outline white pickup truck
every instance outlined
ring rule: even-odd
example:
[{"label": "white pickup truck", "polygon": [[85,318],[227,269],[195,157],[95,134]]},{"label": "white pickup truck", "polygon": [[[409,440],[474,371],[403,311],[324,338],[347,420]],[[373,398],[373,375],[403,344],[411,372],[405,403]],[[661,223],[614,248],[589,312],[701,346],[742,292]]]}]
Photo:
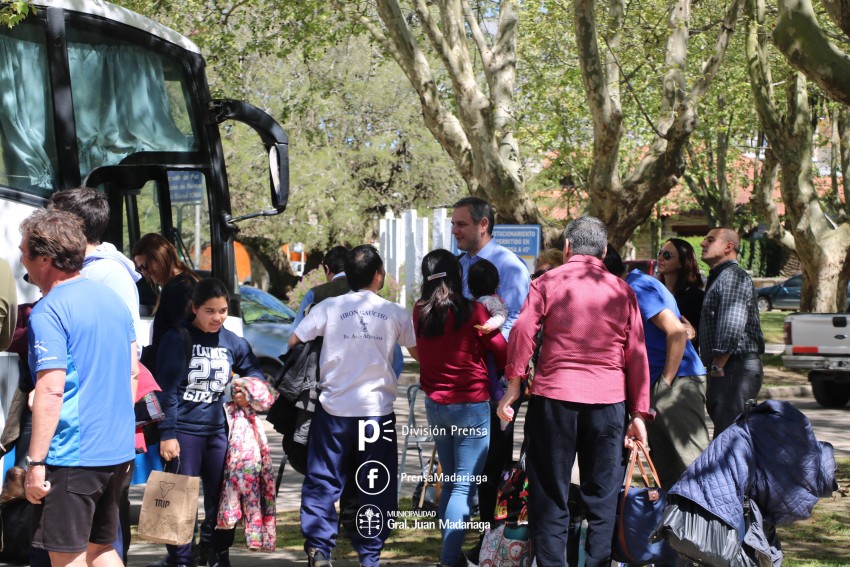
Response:
[{"label": "white pickup truck", "polygon": [[809,378],[815,399],[821,406],[834,408],[844,406],[850,399],[850,328],[848,324],[850,313],[830,314],[799,313],[790,315],[785,319],[784,332],[786,345],[783,358],[783,364],[786,368],[809,370]]}]

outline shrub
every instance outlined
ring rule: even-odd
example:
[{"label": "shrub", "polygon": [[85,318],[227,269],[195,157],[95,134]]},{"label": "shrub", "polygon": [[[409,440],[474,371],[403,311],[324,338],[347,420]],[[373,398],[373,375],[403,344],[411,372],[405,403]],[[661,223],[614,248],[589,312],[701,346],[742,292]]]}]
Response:
[{"label": "shrub", "polygon": [[294,310],[297,311],[304,296],[311,288],[326,282],[324,270],[317,268],[303,275],[299,282],[290,292],[288,306]]},{"label": "shrub", "polygon": [[400,282],[395,277],[390,274],[387,274],[383,288],[379,291],[378,295],[387,300],[393,302],[398,302],[400,298],[400,294],[402,286]]}]

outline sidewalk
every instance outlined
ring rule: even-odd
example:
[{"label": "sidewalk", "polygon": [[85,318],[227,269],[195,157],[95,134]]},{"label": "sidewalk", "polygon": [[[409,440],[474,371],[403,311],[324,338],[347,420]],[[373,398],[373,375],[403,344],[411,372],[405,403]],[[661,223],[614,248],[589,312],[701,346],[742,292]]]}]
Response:
[{"label": "sidewalk", "polygon": [[[273,563],[284,566],[306,565],[305,554],[300,551],[279,550],[273,553],[253,553],[235,545],[231,550],[231,564],[235,567],[247,567]],[[408,389],[418,381],[418,375],[411,373],[403,373],[399,380],[398,396],[395,405],[398,428],[399,460],[400,464],[404,447],[403,427],[408,426],[409,410],[407,399]],[[277,500],[278,511],[298,510],[300,506],[300,493],[303,477],[287,465]],[[166,549],[162,544],[151,544],[135,538],[130,549],[130,567],[142,567],[163,557]],[[811,390],[809,386],[769,388],[761,392],[760,399],[782,399],[811,397]],[[417,478],[423,469],[415,444],[408,448],[404,471],[407,478]],[[274,463],[276,468],[282,459],[281,436],[264,422]],[[144,488],[143,484],[130,488],[132,525],[137,525]],[[523,431],[526,403],[517,417],[514,450],[515,458],[518,457]],[[424,395],[420,392],[417,397],[414,413],[416,426],[427,425],[424,406]],[[403,480],[401,484],[401,497],[411,496],[415,487],[415,482]],[[426,464],[434,444],[427,442],[421,445],[421,458]],[[334,560],[334,564],[342,567],[357,566],[357,560]],[[388,560],[386,565],[426,565]],[[771,351],[781,352],[783,345],[769,345]],[[392,549],[392,537],[387,543],[387,548]],[[204,507],[198,505],[202,514]]]},{"label": "sidewalk", "polygon": [[[300,551],[279,550],[273,553],[256,553],[235,545],[230,553],[232,567],[249,567],[274,562],[278,565],[286,566],[299,565],[306,566],[306,555]],[[300,494],[303,477],[287,464],[276,503],[278,512],[300,509]],[[418,382],[418,375],[404,372],[399,379],[398,395],[395,404],[400,464],[404,445],[403,427],[408,426],[409,409],[407,401],[408,388]],[[134,538],[129,553],[129,567],[143,567],[149,563],[161,559],[165,554],[165,545],[153,544]],[[421,474],[422,468],[416,447],[412,444],[407,453],[403,479],[418,478]],[[264,421],[275,468],[275,476],[282,457],[281,436]],[[130,488],[131,510],[131,524],[137,525],[145,485],[137,485]],[[420,392],[416,399],[415,416],[417,428],[427,424],[424,403],[425,396]],[[518,456],[524,419],[524,411],[517,417],[517,433],[515,437],[515,456]],[[411,497],[416,483],[410,480],[402,480],[401,495]],[[426,464],[431,454],[433,443],[422,443],[422,461]],[[334,564],[341,567],[358,566],[357,560],[334,560]],[[389,560],[386,565],[420,565]],[[392,537],[387,543],[387,549],[392,548]],[[202,517],[204,508],[199,502],[199,509]],[[434,549],[435,558],[439,550]]]}]

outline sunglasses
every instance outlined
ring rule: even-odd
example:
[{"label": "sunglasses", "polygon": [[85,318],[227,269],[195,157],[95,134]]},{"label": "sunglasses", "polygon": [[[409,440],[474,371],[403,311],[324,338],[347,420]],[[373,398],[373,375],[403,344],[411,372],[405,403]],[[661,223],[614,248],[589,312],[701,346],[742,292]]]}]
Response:
[{"label": "sunglasses", "polygon": [[660,250],[657,255],[657,257],[662,258],[669,261],[670,260],[674,257],[672,253],[670,251],[666,250]]}]

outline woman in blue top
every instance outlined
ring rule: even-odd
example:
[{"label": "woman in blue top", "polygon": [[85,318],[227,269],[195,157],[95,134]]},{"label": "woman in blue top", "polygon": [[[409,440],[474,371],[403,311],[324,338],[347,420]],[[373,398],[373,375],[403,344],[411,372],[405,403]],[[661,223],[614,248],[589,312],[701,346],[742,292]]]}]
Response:
[{"label": "woman in blue top", "polygon": [[[208,550],[209,566],[229,567],[229,547],[233,544],[234,530],[215,530],[228,438],[223,396],[233,374],[264,379],[258,361],[246,340],[222,327],[228,313],[229,294],[223,283],[215,278],[207,278],[198,283],[193,293],[188,320],[166,332],[157,354],[157,379],[162,389],[160,400],[165,417],[159,426],[161,435],[160,454],[166,462],[166,471],[181,474],[201,477],[204,491],[205,519],[201,527],[201,542]],[[168,557],[164,563],[171,566],[191,565],[192,561],[192,544],[168,547]],[[244,393],[233,391],[233,400],[243,407],[248,404]],[[201,557],[201,565],[206,562],[207,557]]]}]

